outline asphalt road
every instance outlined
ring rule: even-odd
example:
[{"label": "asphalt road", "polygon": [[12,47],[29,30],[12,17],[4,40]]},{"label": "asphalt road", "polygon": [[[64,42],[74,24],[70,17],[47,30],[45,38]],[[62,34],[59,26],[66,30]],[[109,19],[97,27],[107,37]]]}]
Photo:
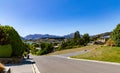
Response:
[{"label": "asphalt road", "polygon": [[120,65],[107,64],[94,62],[82,61],[75,60],[69,59],[67,59],[67,57],[63,55],[55,55],[53,56],[42,56],[34,57],[34,59],[38,68],[40,72],[41,73],[120,73]]}]

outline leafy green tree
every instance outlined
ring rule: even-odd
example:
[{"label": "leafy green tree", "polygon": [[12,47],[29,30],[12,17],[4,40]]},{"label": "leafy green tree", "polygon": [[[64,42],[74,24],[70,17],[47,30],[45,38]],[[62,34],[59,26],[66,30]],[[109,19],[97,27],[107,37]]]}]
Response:
[{"label": "leafy green tree", "polygon": [[40,49],[44,49],[46,45],[46,43],[41,43],[40,47],[42,48]]},{"label": "leafy green tree", "polygon": [[41,46],[37,43],[33,43],[35,47],[39,47]]},{"label": "leafy green tree", "polygon": [[67,42],[63,41],[60,46],[59,49],[60,50],[66,49],[67,45],[68,47]]},{"label": "leafy green tree", "polygon": [[53,44],[49,43],[41,43],[41,50],[37,51],[37,55],[42,55],[50,53],[54,51],[54,49]]},{"label": "leafy green tree", "polygon": [[87,33],[82,36],[84,45],[86,46],[88,42],[89,44],[90,40],[90,37],[88,33]]},{"label": "leafy green tree", "polygon": [[74,38],[72,39],[67,39],[67,40],[62,42],[61,47],[60,45],[59,50],[68,49],[75,47],[84,46],[88,45],[87,44],[90,40],[89,34],[84,34],[82,38],[81,39],[79,31],[76,31],[74,34]]},{"label": "leafy green tree", "polygon": [[79,46],[83,46],[84,44],[84,40],[85,39],[81,38],[79,40]]},{"label": "leafy green tree", "polygon": [[77,45],[79,45],[80,37],[81,39],[79,31],[76,31],[74,34],[74,43]]},{"label": "leafy green tree", "polygon": [[30,52],[30,45],[25,43],[24,44],[25,48],[24,52],[27,52],[28,55]]},{"label": "leafy green tree", "polygon": [[67,39],[63,41],[59,47],[58,50],[69,49],[74,47],[75,45],[74,40],[72,39]]},{"label": "leafy green tree", "polygon": [[35,48],[34,44],[32,44],[28,47],[30,47],[30,52],[35,55],[38,50]]},{"label": "leafy green tree", "polygon": [[120,47],[120,24],[117,25],[117,26],[113,31],[111,35],[112,40],[115,42],[115,45]]}]

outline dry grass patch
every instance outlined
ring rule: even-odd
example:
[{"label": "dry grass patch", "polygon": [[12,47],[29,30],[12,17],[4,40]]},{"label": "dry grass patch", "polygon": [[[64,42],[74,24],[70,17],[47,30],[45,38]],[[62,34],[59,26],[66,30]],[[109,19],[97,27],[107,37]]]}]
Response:
[{"label": "dry grass patch", "polygon": [[56,55],[68,53],[76,52],[84,50],[88,50],[93,49],[100,47],[100,44],[99,46],[97,45],[90,45],[92,46],[87,46],[78,48],[74,48],[65,50],[58,51],[48,54],[49,55]]}]

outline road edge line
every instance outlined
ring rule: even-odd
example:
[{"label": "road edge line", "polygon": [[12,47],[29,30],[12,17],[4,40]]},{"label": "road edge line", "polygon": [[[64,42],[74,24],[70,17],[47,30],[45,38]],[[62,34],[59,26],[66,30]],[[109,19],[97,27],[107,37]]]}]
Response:
[{"label": "road edge line", "polygon": [[116,65],[120,65],[120,63],[110,62],[101,61],[93,60],[82,59],[78,59],[69,57],[66,58],[68,59],[75,60],[84,61],[93,62],[106,64]]},{"label": "road edge line", "polygon": [[[40,73],[40,71],[39,71],[37,66],[35,65],[37,64],[32,64],[33,73]],[[34,62],[33,60],[32,62]]]},{"label": "road edge line", "polygon": [[37,67],[36,64],[33,64],[34,69],[35,73],[40,73],[40,72]]}]

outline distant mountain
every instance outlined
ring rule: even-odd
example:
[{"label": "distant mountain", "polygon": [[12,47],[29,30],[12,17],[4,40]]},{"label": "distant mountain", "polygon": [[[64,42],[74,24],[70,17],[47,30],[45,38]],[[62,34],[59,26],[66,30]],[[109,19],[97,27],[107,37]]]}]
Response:
[{"label": "distant mountain", "polygon": [[62,36],[65,38],[74,38],[74,33],[70,33],[70,34]]},{"label": "distant mountain", "polygon": [[[24,40],[31,40],[29,39],[33,40],[37,39],[50,38],[73,38],[74,37],[74,33],[70,33],[70,34],[62,36],[53,35],[47,34],[32,34],[28,35],[25,37],[20,37]],[[96,37],[110,36],[111,32],[104,32],[106,33],[97,34],[89,37],[93,38]],[[81,36],[82,38],[82,35]]]},{"label": "distant mountain", "polygon": [[22,36],[22,39],[31,40],[29,39],[35,40],[36,39],[49,38],[73,38],[74,37],[74,33],[72,33],[67,35],[61,36],[54,35],[44,34],[31,34],[24,37],[24,39]]},{"label": "distant mountain", "polygon": [[23,37],[28,40],[31,39],[35,39],[48,38],[59,38],[61,36],[52,35],[46,34],[42,35],[44,34],[31,34],[29,35],[25,36],[27,37]]}]

